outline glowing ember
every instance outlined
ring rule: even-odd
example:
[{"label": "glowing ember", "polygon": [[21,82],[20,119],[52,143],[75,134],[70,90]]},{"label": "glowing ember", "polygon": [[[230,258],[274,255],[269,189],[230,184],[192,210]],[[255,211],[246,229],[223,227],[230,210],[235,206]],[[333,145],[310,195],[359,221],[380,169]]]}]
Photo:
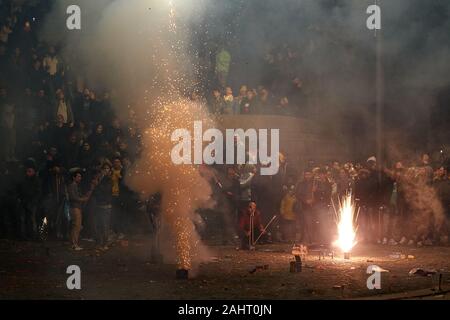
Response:
[{"label": "glowing ember", "polygon": [[333,244],[342,250],[343,252],[348,254],[356,244],[356,236],[357,228],[356,226],[358,217],[359,209],[357,212],[351,193],[345,196],[340,204],[339,210],[335,209],[336,219],[338,231],[338,239]]}]

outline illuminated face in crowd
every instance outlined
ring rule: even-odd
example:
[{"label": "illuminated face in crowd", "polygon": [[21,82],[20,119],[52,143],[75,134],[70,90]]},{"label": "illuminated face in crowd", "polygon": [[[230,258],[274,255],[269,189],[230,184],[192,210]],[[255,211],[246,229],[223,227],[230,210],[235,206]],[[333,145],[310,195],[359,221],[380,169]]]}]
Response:
[{"label": "illuminated face in crowd", "polygon": [[89,143],[85,143],[83,144],[83,148],[85,151],[89,151],[90,150],[90,146]]},{"label": "illuminated face in crowd", "polygon": [[247,85],[246,87],[245,85],[241,87],[239,93],[240,91],[240,96],[246,96],[248,90],[247,89]]},{"label": "illuminated face in crowd", "polygon": [[446,171],[444,167],[440,167],[437,171],[437,177],[442,178],[446,176]]},{"label": "illuminated face in crowd", "polygon": [[221,95],[219,90],[214,90],[213,93],[213,95],[216,99],[220,97],[220,95]]},{"label": "illuminated face in crowd", "polygon": [[103,125],[98,125],[96,129],[97,134],[102,134],[103,132]]},{"label": "illuminated face in crowd", "polygon": [[76,135],[71,135],[69,138],[69,142],[73,144],[75,144],[77,142],[77,138]]},{"label": "illuminated face in crowd", "polygon": [[103,172],[105,176],[106,176],[110,175],[111,171],[111,169],[109,165],[104,165],[103,168]]},{"label": "illuminated face in crowd", "polygon": [[35,176],[36,174],[36,172],[34,168],[27,168],[26,171],[26,176],[30,178]]},{"label": "illuminated face in crowd", "polygon": [[81,183],[82,177],[83,176],[79,173],[77,173],[74,178],[74,180],[77,184]]},{"label": "illuminated face in crowd", "polygon": [[310,172],[305,172],[304,177],[306,181],[308,181],[312,180],[313,176],[314,175]]},{"label": "illuminated face in crowd", "polygon": [[113,163],[113,165],[114,169],[118,170],[121,169],[122,165],[121,160],[119,159],[115,159]]},{"label": "illuminated face in crowd", "polygon": [[262,100],[266,100],[267,99],[269,94],[267,90],[266,89],[262,89],[260,92],[260,96]]}]

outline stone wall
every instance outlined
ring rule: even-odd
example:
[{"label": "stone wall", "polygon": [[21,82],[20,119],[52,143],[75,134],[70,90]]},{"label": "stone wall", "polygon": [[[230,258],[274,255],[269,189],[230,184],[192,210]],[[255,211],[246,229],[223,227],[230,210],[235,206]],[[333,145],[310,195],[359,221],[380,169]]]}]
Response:
[{"label": "stone wall", "polygon": [[343,139],[336,135],[332,136],[313,122],[305,119],[284,116],[242,115],[223,116],[219,126],[223,129],[247,129],[251,128],[256,129],[280,129],[280,151],[288,156],[290,162],[297,162],[300,166],[306,164],[309,159],[314,159],[320,161],[325,161],[333,159],[345,160],[350,158],[349,153],[349,146],[342,142]]}]

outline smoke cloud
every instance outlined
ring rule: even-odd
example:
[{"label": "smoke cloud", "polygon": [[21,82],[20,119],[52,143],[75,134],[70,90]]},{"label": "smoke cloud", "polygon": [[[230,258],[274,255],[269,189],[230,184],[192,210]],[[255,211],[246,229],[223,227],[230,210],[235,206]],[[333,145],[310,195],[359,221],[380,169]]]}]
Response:
[{"label": "smoke cloud", "polygon": [[[203,0],[199,1],[113,0],[57,1],[47,19],[41,38],[50,42],[62,44],[64,53],[88,79],[88,85],[113,88],[116,96],[116,110],[123,115],[130,103],[136,109],[141,128],[146,128],[146,151],[129,183],[146,195],[161,190],[165,196],[163,202],[167,220],[171,226],[178,253],[184,252],[181,243],[188,244],[192,248],[198,240],[192,231],[195,209],[205,202],[210,189],[195,168],[174,168],[166,164],[170,162],[168,144],[172,128],[189,128],[192,120],[210,120],[203,108],[183,100],[183,96],[198,85],[217,47],[225,47],[232,53],[231,82],[235,87],[241,84],[258,85],[274,75],[281,76],[283,82],[274,86],[281,91],[286,90],[294,76],[302,77],[312,116],[324,130],[323,134],[334,138],[337,143],[354,145],[353,156],[372,154],[375,149],[375,124],[374,109],[376,94],[376,59],[382,59],[385,77],[384,126],[386,150],[392,158],[415,151],[408,143],[431,147],[448,142],[448,127],[436,128],[436,140],[432,141],[422,133],[430,130],[429,116],[439,91],[449,86],[450,65],[448,61],[450,43],[448,39],[450,4],[447,0],[422,1],[414,0],[379,1],[382,11],[382,31],[376,35],[366,28],[367,6],[374,4],[373,0],[264,0]],[[297,54],[285,69],[275,71],[265,67],[266,53],[274,48],[298,47]],[[65,31],[66,7],[71,4],[78,4],[82,10],[82,31]],[[382,56],[376,57],[376,45],[380,40],[382,47]],[[188,259],[181,258],[180,265],[189,265]]]},{"label": "smoke cloud", "polygon": [[[122,0],[112,1],[58,1],[47,20],[48,22],[42,36],[49,41],[63,44],[63,55],[75,61],[77,68],[87,75],[89,84],[113,89],[116,97],[116,108],[119,114],[125,115],[130,103],[136,112],[138,125],[144,130],[143,140],[144,148],[142,156],[128,174],[126,182],[133,189],[140,192],[144,199],[157,192],[162,193],[162,252],[169,261],[176,262],[180,268],[191,269],[205,257],[206,250],[202,247],[196,231],[195,223],[202,223],[196,212],[198,208],[211,206],[210,200],[211,190],[208,181],[201,176],[197,166],[175,166],[170,159],[170,153],[172,148],[171,135],[176,129],[183,128],[189,129],[195,121],[203,121],[205,127],[213,126],[205,106],[187,101],[183,97],[194,82],[195,66],[191,59],[195,54],[188,45],[190,42],[185,23],[194,21],[198,13],[197,6],[190,5],[186,2],[173,3],[169,1],[141,0]],[[58,32],[54,25],[62,23],[61,18],[66,17],[65,10],[69,4],[78,4],[82,11],[82,30],[78,32]]]}]

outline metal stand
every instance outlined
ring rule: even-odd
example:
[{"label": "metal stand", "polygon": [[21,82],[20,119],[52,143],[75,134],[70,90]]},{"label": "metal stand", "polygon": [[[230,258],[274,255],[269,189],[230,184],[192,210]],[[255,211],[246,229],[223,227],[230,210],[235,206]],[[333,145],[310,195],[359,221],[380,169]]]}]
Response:
[{"label": "metal stand", "polygon": [[178,269],[176,272],[176,279],[179,280],[188,280],[189,278],[189,270],[185,269]]},{"label": "metal stand", "polygon": [[254,213],[251,213],[250,218],[250,228],[249,245],[249,250],[253,250],[255,249],[254,246]]}]

